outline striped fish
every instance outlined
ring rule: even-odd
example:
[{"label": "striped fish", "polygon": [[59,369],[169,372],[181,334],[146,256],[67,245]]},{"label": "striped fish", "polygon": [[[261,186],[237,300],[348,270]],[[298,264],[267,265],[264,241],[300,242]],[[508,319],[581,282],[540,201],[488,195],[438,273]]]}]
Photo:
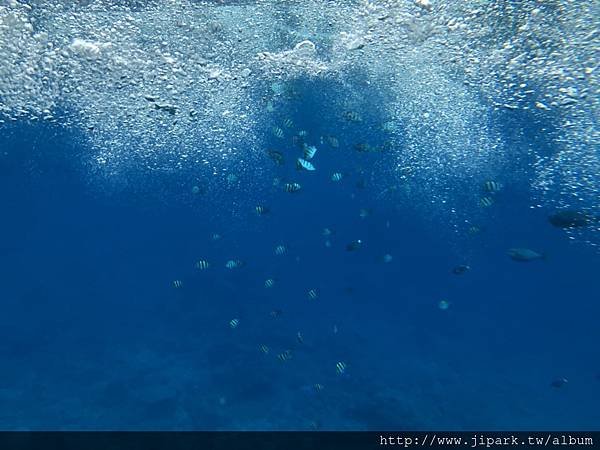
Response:
[{"label": "striped fish", "polygon": [[269,208],[264,206],[259,205],[255,207],[255,211],[257,214],[258,215],[264,215],[269,213],[270,212]]},{"label": "striped fish", "polygon": [[316,289],[310,289],[307,294],[309,299],[313,300],[317,299],[318,295],[318,293]]},{"label": "striped fish", "polygon": [[314,390],[317,392],[321,392],[324,388],[324,386],[323,385],[319,383],[315,383],[313,386]]},{"label": "striped fish", "polygon": [[298,133],[298,136],[301,137],[306,137],[308,134],[308,132],[304,130],[300,130]]},{"label": "striped fish", "polygon": [[287,248],[285,245],[281,244],[275,247],[275,252],[274,250],[275,255],[281,256],[287,253]]},{"label": "striped fish", "polygon": [[337,182],[341,181],[343,177],[343,174],[339,172],[336,172],[332,174],[331,179],[332,181]]},{"label": "striped fish", "polygon": [[317,151],[317,149],[315,146],[311,146],[305,145],[303,150],[304,158],[308,160],[312,159],[315,155]]},{"label": "striped fish", "polygon": [[292,136],[292,144],[295,146],[302,147],[305,145],[303,137],[297,135],[293,135],[295,136]]},{"label": "striped fish", "polygon": [[183,282],[180,280],[174,280],[173,282],[173,286],[176,288],[181,288],[183,286]]},{"label": "striped fish", "polygon": [[264,283],[265,288],[272,288],[274,285],[275,281],[271,278],[268,278]]},{"label": "striped fish", "polygon": [[229,322],[229,324],[230,328],[234,329],[238,327],[239,323],[239,319],[235,318]]},{"label": "striped fish", "polygon": [[484,207],[490,207],[494,202],[493,198],[486,196],[487,197],[482,197],[479,201],[479,206]]},{"label": "striped fish", "polygon": [[288,128],[292,128],[293,126],[293,121],[290,119],[288,118],[283,121],[283,123],[284,127]]},{"label": "striped fish", "polygon": [[269,354],[270,350],[268,346],[264,344],[262,344],[259,346],[259,350],[264,354]]},{"label": "striped fish", "polygon": [[329,135],[327,136],[325,136],[325,141],[333,148],[338,148],[339,146],[339,141],[335,136]]},{"label": "striped fish", "polygon": [[226,268],[229,269],[233,269],[241,267],[243,264],[243,262],[241,260],[237,259],[233,260],[228,260],[225,265]]},{"label": "striped fish", "polygon": [[284,156],[282,152],[276,150],[268,149],[266,152],[268,156],[275,164],[279,165],[283,165],[285,161],[285,160]]},{"label": "striped fish", "polygon": [[309,171],[314,171],[316,170],[313,164],[310,162],[302,158],[298,158],[297,161],[297,168],[301,170],[303,169]]},{"label": "striped fish", "polygon": [[303,344],[304,343],[304,339],[302,334],[300,333],[302,332],[297,332],[296,337],[296,339],[299,344]]},{"label": "striped fish", "polygon": [[272,132],[275,137],[280,138],[280,139],[284,137],[284,131],[279,127],[276,126],[272,128]]},{"label": "striped fish", "polygon": [[477,234],[481,231],[480,227],[476,226],[477,225],[473,225],[469,227],[468,232],[468,233],[472,235]]},{"label": "striped fish", "polygon": [[341,375],[345,373],[347,368],[347,366],[345,362],[341,361],[336,363],[336,372]]},{"label": "striped fish", "polygon": [[301,186],[299,183],[295,182],[291,183],[285,183],[284,186],[284,191],[290,193],[295,193],[301,190]]},{"label": "striped fish", "polygon": [[285,351],[277,355],[277,357],[280,361],[284,362],[289,360],[292,358],[292,354],[290,350],[285,350]]},{"label": "striped fish", "polygon": [[205,270],[209,268],[210,264],[205,260],[200,260],[195,263],[195,267],[200,270]]},{"label": "striped fish", "polygon": [[494,181],[488,180],[483,184],[483,188],[485,192],[491,193],[495,193],[500,191],[503,187],[501,183]]},{"label": "striped fish", "polygon": [[354,111],[348,111],[344,113],[344,117],[347,121],[352,122],[361,122],[362,120],[361,116],[356,112]]}]

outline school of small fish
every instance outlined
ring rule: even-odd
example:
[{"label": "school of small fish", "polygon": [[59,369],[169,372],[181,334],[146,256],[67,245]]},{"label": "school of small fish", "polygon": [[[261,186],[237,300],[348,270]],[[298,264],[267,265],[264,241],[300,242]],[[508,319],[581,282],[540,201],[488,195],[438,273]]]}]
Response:
[{"label": "school of small fish", "polygon": [[[290,118],[285,118],[271,128],[271,134],[279,142],[278,147],[289,138],[293,148],[300,150],[295,154],[278,149],[265,150],[264,155],[273,161],[278,168],[285,166],[287,160],[295,161],[296,169],[301,172],[318,172],[316,162],[320,154],[343,147],[343,142],[333,134],[322,135],[317,145],[309,142],[309,133],[304,130],[298,130],[294,133],[295,122]],[[300,330],[294,334],[290,333],[288,348],[282,347],[281,343],[264,343],[256,344],[260,353],[274,359],[287,366],[294,357],[294,353],[301,347],[307,348],[312,339]],[[486,180],[479,187],[480,196],[474,200],[474,205],[487,211],[492,211],[501,200],[505,184],[496,180]],[[600,219],[575,211],[558,211],[549,217],[549,223],[558,228],[567,228],[582,227],[592,224],[600,223]],[[547,259],[545,253],[524,247],[514,247],[508,249],[506,253],[511,260],[521,263]],[[279,174],[273,181],[273,186],[278,186],[286,193],[296,194],[304,189],[299,180],[287,178]],[[332,372],[339,377],[349,377],[349,366],[346,361],[334,359],[336,355],[332,355]],[[348,147],[362,153],[372,153],[386,150],[385,144],[377,146],[364,142],[360,142]],[[346,185],[346,179],[354,177],[352,173],[335,170],[326,175],[330,181],[342,186]],[[363,116],[358,112],[350,110],[344,112],[340,118],[351,126],[364,122]],[[289,257],[290,250],[286,243],[281,242],[274,245],[272,253],[280,261]],[[305,297],[313,304],[318,304],[317,300],[321,301],[321,290],[317,287],[304,286]],[[472,269],[471,265],[461,262],[450,269],[450,274],[458,276],[466,276]],[[332,240],[335,234],[333,226],[322,227],[321,235],[326,247],[333,247]],[[345,244],[345,251],[360,254],[360,250],[365,244],[362,239],[358,238]],[[261,203],[254,206],[254,215],[261,217],[273,215],[271,206]],[[467,223],[464,234],[473,238],[486,230],[474,223]],[[431,303],[446,315],[454,303],[446,298]],[[242,268],[247,263],[238,258],[232,258],[224,262],[224,267],[229,270]],[[195,264],[196,269],[203,272],[213,270],[214,262],[199,258]],[[279,283],[273,276],[263,280],[264,288],[274,292],[280,289]],[[360,219],[367,219],[374,213],[371,207],[363,207],[357,212]],[[243,327],[239,316],[228,320],[229,329],[234,330]],[[392,264],[395,260],[391,253],[383,253],[379,258],[379,263]],[[384,133],[393,131],[396,126],[393,122],[385,122],[378,129]],[[308,386],[318,394],[324,390],[324,385],[316,380]],[[268,315],[272,321],[279,319],[284,312],[280,309],[273,309]],[[560,378],[552,382],[551,387],[560,388],[567,383],[566,379]],[[183,280],[177,279],[171,282],[174,288],[181,289],[185,286]],[[361,172],[355,186],[364,189],[366,184]],[[400,186],[394,185],[383,190],[378,197],[387,193],[396,191]],[[193,186],[192,192],[197,195],[203,191],[199,186]],[[339,331],[337,324],[332,324],[332,335],[337,335]],[[230,174],[227,179],[230,184],[237,181],[235,175]],[[222,239],[220,233],[213,233],[212,240]],[[305,283],[301,279],[298,288]],[[391,227],[388,220],[386,227]]]}]

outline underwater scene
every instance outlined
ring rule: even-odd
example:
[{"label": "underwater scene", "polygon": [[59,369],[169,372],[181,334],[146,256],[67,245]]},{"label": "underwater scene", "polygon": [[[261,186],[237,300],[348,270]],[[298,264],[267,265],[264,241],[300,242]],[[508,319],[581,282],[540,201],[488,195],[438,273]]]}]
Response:
[{"label": "underwater scene", "polygon": [[600,83],[600,3],[581,0],[257,0],[253,1],[147,0],[0,0],[0,430],[600,430]]}]

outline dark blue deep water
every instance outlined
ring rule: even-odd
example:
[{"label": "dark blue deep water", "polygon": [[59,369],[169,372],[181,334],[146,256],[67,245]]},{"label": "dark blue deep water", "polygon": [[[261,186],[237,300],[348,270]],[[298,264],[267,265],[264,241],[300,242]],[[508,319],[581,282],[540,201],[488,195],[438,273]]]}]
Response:
[{"label": "dark blue deep water", "polygon": [[[362,154],[351,149],[357,138],[337,133],[342,149],[328,151],[320,143],[316,174],[297,173],[293,163],[299,151],[287,143],[285,165],[278,169],[267,157],[251,158],[235,189],[208,178],[199,195],[191,195],[193,170],[154,173],[135,168],[135,161],[114,177],[98,174],[90,162],[90,149],[80,131],[18,121],[0,130],[0,276],[0,429],[240,429],[245,430],[326,429],[598,429],[600,389],[600,299],[598,251],[548,224],[549,209],[532,207],[527,158],[516,153],[495,204],[485,215],[471,205],[454,205],[474,213],[481,232],[472,236],[455,228],[433,207],[419,207],[425,196],[380,195],[391,172],[382,170],[390,153]],[[545,252],[546,259],[521,264],[505,254],[510,247],[526,247]],[[318,114],[309,110],[293,117],[297,127],[319,136]],[[293,195],[271,186],[274,176],[301,181],[302,191]],[[511,119],[527,130],[526,118],[497,117],[497,124],[507,121],[505,139],[511,140]],[[340,184],[331,183],[330,174],[337,170],[347,175]],[[224,267],[230,258],[244,261],[243,267],[231,270]],[[450,272],[458,264],[469,264],[470,270],[459,276]],[[364,243],[357,251],[346,251],[346,244],[359,239]],[[270,207],[270,213],[259,217],[253,209],[259,204]],[[324,227],[332,229],[331,247],[325,247]],[[204,272],[193,267],[200,258],[211,264]],[[276,257],[274,247],[283,242],[287,254]],[[292,358],[282,362],[276,355],[290,349]],[[564,377],[569,383],[553,388],[550,383]],[[335,371],[338,361],[347,364],[343,375]],[[272,289],[263,286],[267,277],[276,280]],[[310,301],[307,290],[315,288],[318,298]],[[448,310],[439,309],[441,299],[450,302]],[[381,140],[373,131],[363,140]],[[382,261],[384,253],[394,256],[389,264]],[[263,344],[270,348],[266,355],[258,347]],[[361,207],[370,213],[361,219]],[[228,325],[236,317],[237,329]]]}]

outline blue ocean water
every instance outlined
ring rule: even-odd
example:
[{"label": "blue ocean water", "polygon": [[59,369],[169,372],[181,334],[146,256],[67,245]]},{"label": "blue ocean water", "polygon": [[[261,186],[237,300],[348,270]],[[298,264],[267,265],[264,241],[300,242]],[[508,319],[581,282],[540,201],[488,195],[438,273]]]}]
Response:
[{"label": "blue ocean water", "polygon": [[[292,114],[294,127],[316,137],[334,128],[341,147],[335,150],[317,142],[316,173],[297,172],[294,161],[301,153],[290,141],[283,145],[266,129],[268,146],[281,149],[287,161],[280,168],[262,154],[231,188],[226,181],[202,185],[201,194],[192,194],[194,174],[182,169],[158,173],[131,166],[119,175],[120,185],[95,175],[86,162],[90,151],[82,131],[47,124],[15,122],[0,129],[0,197],[4,208],[0,228],[2,313],[0,317],[0,429],[333,430],[598,429],[600,384],[598,251],[547,223],[548,208],[532,208],[527,155],[516,151],[494,205],[483,213],[459,195],[453,206],[471,213],[481,232],[470,235],[465,224],[459,230],[420,195],[397,197],[383,189],[396,183],[381,168],[392,163],[389,151],[362,154],[352,149],[361,140],[381,145],[385,139],[376,128],[353,131],[345,124],[321,124],[317,105],[306,99]],[[507,111],[493,118],[510,144],[515,126],[532,131],[541,125]],[[544,252],[545,259],[522,263],[511,260],[505,252],[516,246]],[[273,177],[301,182],[302,191],[291,194],[272,184]],[[243,267],[226,269],[226,260],[242,260]],[[464,275],[451,273],[461,263],[471,267]],[[210,262],[206,271],[194,268],[198,259]],[[329,179],[336,170],[345,176],[338,184]],[[256,215],[256,205],[268,206],[269,214]],[[345,247],[358,239],[363,244],[353,252]],[[569,381],[558,389],[550,384],[561,377]],[[282,361],[276,356],[290,349],[291,359]],[[280,243],[288,249],[283,256],[273,251]],[[347,366],[342,374],[335,367],[339,361]],[[272,289],[263,285],[268,278],[275,280]],[[448,309],[440,309],[442,299],[450,303]]]}]

